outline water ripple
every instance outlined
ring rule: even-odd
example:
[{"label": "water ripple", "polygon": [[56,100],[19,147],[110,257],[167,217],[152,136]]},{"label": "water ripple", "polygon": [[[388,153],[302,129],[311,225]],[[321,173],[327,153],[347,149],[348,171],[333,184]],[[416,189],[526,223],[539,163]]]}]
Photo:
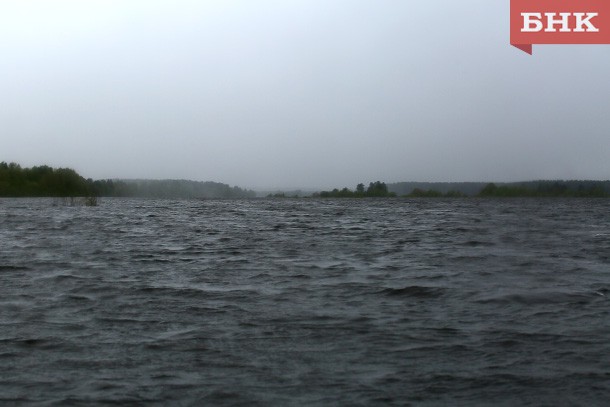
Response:
[{"label": "water ripple", "polygon": [[610,391],[610,375],[604,355],[610,354],[610,324],[608,271],[610,224],[605,200],[500,200],[315,200],[185,201],[106,199],[95,208],[53,206],[49,200],[4,199],[0,227],[0,404],[11,405],[369,405],[605,405]]}]

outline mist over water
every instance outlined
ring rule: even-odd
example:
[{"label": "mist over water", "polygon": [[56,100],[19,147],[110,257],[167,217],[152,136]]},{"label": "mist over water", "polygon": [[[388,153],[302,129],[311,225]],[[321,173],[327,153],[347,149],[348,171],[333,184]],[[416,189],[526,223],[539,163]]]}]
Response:
[{"label": "mist over water", "polygon": [[53,206],[52,199],[1,199],[0,210],[0,403],[6,405],[174,404],[191,405],[604,405],[610,392],[610,322],[609,307],[610,221],[607,201],[578,199],[450,200],[181,200],[103,199],[98,207]]}]

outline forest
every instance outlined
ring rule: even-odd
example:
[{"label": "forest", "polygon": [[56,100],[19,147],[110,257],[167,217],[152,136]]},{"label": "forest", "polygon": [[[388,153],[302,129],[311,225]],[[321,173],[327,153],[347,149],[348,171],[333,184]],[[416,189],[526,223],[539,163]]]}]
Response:
[{"label": "forest", "polygon": [[487,184],[478,194],[479,197],[606,197],[610,196],[610,182],[606,181],[532,181],[530,182],[514,183],[499,185],[492,183]]},{"label": "forest", "polygon": [[395,192],[398,196],[415,197],[542,197],[601,197],[610,196],[610,181],[580,180],[539,180],[535,181],[500,183],[464,182],[404,182],[388,184],[388,191]]},{"label": "forest", "polygon": [[565,181],[542,181],[534,181],[507,183],[488,183],[464,182],[424,183],[410,182],[387,184],[379,181],[371,183],[366,190],[363,184],[358,184],[357,188],[353,191],[347,188],[319,192],[312,195],[313,197],[330,198],[390,197],[421,198],[456,198],[477,197],[481,198],[540,197],[610,197],[610,181],[571,180]]},{"label": "forest", "polygon": [[22,168],[19,164],[0,162],[0,197],[144,197],[167,198],[249,198],[255,196],[255,192],[215,182],[203,182],[180,180],[99,180],[86,179],[72,169],[66,168],[53,168],[45,165],[28,168]]},{"label": "forest", "polygon": [[[221,183],[180,180],[98,180],[86,179],[70,168],[53,168],[46,165],[23,168],[17,163],[0,162],[0,197],[127,197],[228,199],[257,197],[255,192]],[[567,181],[536,181],[505,183],[405,183],[388,184],[378,181],[369,183],[368,187],[361,183],[353,190],[346,188],[314,193],[311,197],[330,198],[401,197],[415,198],[506,197],[610,197],[610,181],[569,180]],[[271,196],[284,196],[284,194],[277,194]]]}]

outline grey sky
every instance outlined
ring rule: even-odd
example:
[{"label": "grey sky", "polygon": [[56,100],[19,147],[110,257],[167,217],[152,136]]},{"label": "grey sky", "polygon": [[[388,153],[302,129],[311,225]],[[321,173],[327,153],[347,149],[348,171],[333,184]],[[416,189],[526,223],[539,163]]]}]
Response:
[{"label": "grey sky", "polygon": [[43,164],[72,167],[87,178],[180,178],[218,181],[245,187],[343,187],[371,181],[499,181],[541,179],[610,179],[610,46],[535,46],[533,57],[509,46],[509,0],[424,1],[386,0],[166,0],[53,0],[0,0],[0,161],[15,161],[27,166]]}]

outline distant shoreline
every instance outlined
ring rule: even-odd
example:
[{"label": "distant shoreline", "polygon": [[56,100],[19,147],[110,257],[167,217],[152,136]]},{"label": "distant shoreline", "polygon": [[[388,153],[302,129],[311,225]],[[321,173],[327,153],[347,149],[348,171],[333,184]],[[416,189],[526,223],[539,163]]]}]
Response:
[{"label": "distant shoreline", "polygon": [[[355,192],[347,188],[324,191],[316,195],[322,198],[348,198],[371,197],[396,197],[419,198],[466,198],[470,197],[491,198],[529,197],[536,198],[552,197],[561,198],[585,198],[590,197],[603,198],[610,197],[610,181],[587,181],[572,180],[568,181],[536,181],[505,183],[478,183],[474,182],[438,183],[416,183],[418,182],[387,184],[378,182],[370,184],[368,190],[363,190],[362,183],[358,185]],[[370,192],[374,185],[381,185],[376,191]]]},{"label": "distant shoreline", "polygon": [[163,198],[252,198],[256,196],[256,192],[217,182],[202,182],[182,180],[98,180],[86,179],[70,168],[54,168],[47,166],[40,166],[29,168],[23,168],[18,164],[1,162],[0,167],[0,197],[140,197]]},{"label": "distant shoreline", "polygon": [[585,198],[589,197],[604,198],[610,197],[610,180],[603,181],[587,180],[546,180],[496,183],[474,182],[408,182],[388,183],[377,181],[369,183],[368,187],[361,183],[352,190],[346,187],[334,189],[330,191],[315,191],[309,187],[305,193],[301,190],[270,192],[262,196],[255,191],[210,181],[205,182],[185,180],[152,180],[148,179],[126,180],[98,180],[86,179],[71,169],[42,166],[23,168],[17,163],[0,162],[0,197],[135,197],[158,198],[233,199],[269,197],[274,198],[389,198],[396,197],[419,198],[449,198],[486,197],[507,198],[511,197],[554,198]]}]

